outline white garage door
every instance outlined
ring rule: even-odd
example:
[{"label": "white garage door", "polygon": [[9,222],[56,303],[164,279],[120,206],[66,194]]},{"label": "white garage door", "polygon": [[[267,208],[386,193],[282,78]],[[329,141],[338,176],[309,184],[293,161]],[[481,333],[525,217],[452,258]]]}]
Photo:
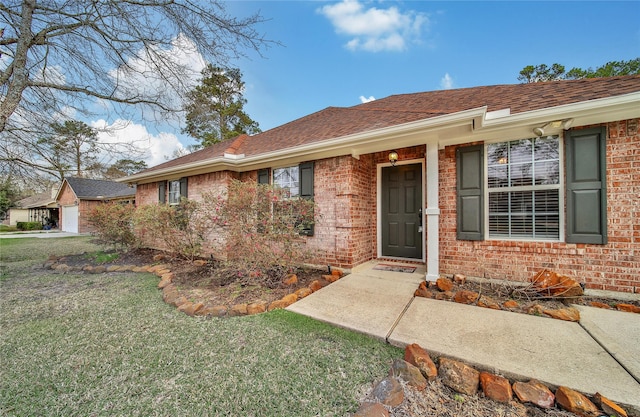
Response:
[{"label": "white garage door", "polygon": [[78,233],[78,206],[72,206],[68,207],[62,207],[62,231],[76,233]]}]

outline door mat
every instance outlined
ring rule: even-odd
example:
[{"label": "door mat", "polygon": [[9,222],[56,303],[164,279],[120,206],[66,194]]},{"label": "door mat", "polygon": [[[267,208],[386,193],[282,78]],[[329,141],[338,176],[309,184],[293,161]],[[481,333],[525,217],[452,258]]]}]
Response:
[{"label": "door mat", "polygon": [[378,264],[372,269],[377,270],[381,270],[395,272],[411,273],[415,272],[415,271],[417,267],[413,266],[403,265],[381,264]]}]

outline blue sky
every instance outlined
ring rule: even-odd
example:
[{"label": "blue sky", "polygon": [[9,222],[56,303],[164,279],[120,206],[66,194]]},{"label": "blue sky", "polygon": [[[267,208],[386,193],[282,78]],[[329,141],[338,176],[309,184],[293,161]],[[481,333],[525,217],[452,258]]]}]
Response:
[{"label": "blue sky", "polygon": [[[344,0],[340,2],[308,1],[237,1],[227,3],[227,12],[240,18],[259,11],[268,20],[257,28],[267,38],[282,43],[263,51],[264,57],[248,51],[248,57],[230,63],[241,69],[246,86],[246,112],[266,130],[330,106],[351,106],[361,103],[363,98],[381,98],[394,94],[484,85],[517,83],[518,72],[527,65],[561,63],[568,70],[573,67],[596,67],[613,60],[628,60],[640,56],[640,2],[590,1],[583,2],[457,1],[448,2]],[[167,125],[131,125],[151,135],[150,143],[163,143],[153,156],[146,158],[150,166],[159,163],[177,147],[195,142]]]},{"label": "blue sky", "polygon": [[351,0],[342,2],[248,1],[229,3],[229,11],[241,15],[258,10],[270,21],[259,27],[268,37],[284,44],[265,51],[265,60],[252,54],[251,59],[238,61],[246,83],[247,112],[265,130],[330,106],[352,106],[361,102],[360,96],[382,98],[393,94],[518,82],[519,71],[526,65],[561,63],[568,70],[573,67],[596,67],[609,61],[630,59],[640,56],[640,2],[442,2],[408,1],[403,2]]}]

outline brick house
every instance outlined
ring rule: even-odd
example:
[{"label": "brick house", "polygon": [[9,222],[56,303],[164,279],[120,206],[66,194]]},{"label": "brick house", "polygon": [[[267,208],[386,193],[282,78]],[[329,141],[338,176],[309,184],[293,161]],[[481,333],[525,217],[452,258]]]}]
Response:
[{"label": "brick house", "polygon": [[88,233],[93,230],[92,225],[88,223],[89,214],[93,208],[106,202],[117,201],[125,203],[134,203],[136,191],[134,187],[113,181],[82,178],[70,177],[64,179],[55,197],[57,205],[60,209],[59,214],[59,226],[61,231],[76,233]]},{"label": "brick house", "polygon": [[317,206],[313,233],[304,239],[318,252],[317,263],[349,268],[372,259],[394,259],[426,263],[428,279],[457,272],[479,277],[525,280],[544,267],[576,278],[591,288],[640,293],[640,138],[640,75],[608,78],[511,85],[501,85],[396,95],[348,108],[330,107],[254,136],[244,135],[168,162],[123,179],[137,186],[137,204],[176,203],[182,195],[197,200],[203,191],[223,192],[231,179],[273,183],[290,189],[292,195],[313,197]]}]

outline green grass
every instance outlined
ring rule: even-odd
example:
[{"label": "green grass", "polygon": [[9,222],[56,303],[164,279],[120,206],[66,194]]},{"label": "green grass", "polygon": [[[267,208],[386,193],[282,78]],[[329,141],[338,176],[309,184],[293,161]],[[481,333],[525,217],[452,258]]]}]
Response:
[{"label": "green grass", "polygon": [[87,254],[85,257],[95,263],[101,264],[110,262],[118,259],[119,255],[117,252],[108,252],[100,251]]},{"label": "green grass", "polygon": [[68,239],[0,239],[0,259],[8,271],[0,285],[0,415],[21,416],[175,416],[340,416],[356,410],[360,398],[373,381],[384,377],[392,360],[402,355],[402,351],[370,338],[337,328],[282,310],[250,317],[219,319],[190,318],[162,302],[160,292],[156,289],[157,277],[150,274],[105,274],[101,275],[57,274],[36,268],[47,256],[41,241],[53,251],[73,250],[77,253],[96,250],[85,237]]},{"label": "green grass", "polygon": [[0,233],[14,232],[18,231],[17,227],[0,224]]}]

